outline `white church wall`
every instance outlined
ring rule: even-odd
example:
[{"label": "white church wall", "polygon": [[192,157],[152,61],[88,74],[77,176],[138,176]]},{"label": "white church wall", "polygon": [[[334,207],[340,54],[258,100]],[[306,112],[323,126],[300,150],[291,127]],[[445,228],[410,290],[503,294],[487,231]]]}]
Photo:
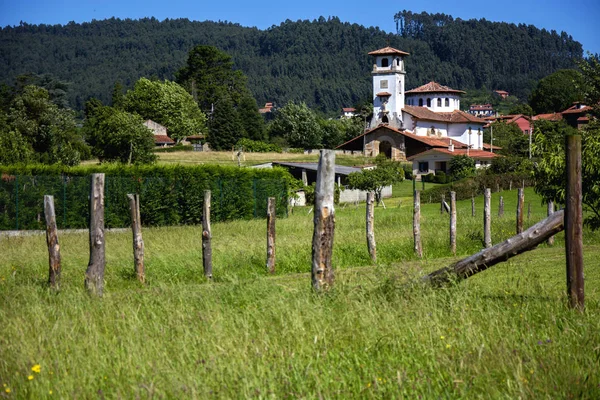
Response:
[{"label": "white church wall", "polygon": [[435,135],[432,137],[446,137],[448,134],[447,127],[447,123],[443,122],[427,121],[423,120],[419,120],[416,127],[415,132],[418,136],[431,136],[430,134],[432,127],[435,129]]}]

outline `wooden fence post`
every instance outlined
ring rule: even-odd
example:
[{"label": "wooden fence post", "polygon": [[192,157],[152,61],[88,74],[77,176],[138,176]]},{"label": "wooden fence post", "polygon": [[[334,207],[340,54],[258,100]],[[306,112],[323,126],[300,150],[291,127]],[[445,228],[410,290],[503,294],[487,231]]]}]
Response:
[{"label": "wooden fence post", "polygon": [[512,190],[512,180],[510,180],[509,183],[509,190]]},{"label": "wooden fence post", "polygon": [[204,197],[202,219],[202,246],[203,266],[205,278],[212,279],[212,251],[211,242],[212,236],[210,222],[211,198],[211,190],[204,190]]},{"label": "wooden fence post", "polygon": [[456,192],[452,191],[450,193],[450,248],[454,256],[456,253],[456,224],[457,220],[456,205]]},{"label": "wooden fence post", "polygon": [[504,215],[504,203],[503,196],[500,196],[499,199],[499,203],[498,216],[501,217]]},{"label": "wooden fence post", "polygon": [[486,248],[492,247],[491,232],[491,189],[486,188],[484,192],[484,244]]},{"label": "wooden fence post", "polygon": [[320,150],[320,156],[318,166],[315,194],[315,204],[314,227],[312,246],[312,265],[311,276],[313,289],[318,292],[326,291],[332,288],[334,283],[334,272],[332,266],[332,255],[335,224],[334,195],[335,161],[335,152],[332,150]]},{"label": "wooden fence post", "polygon": [[85,287],[90,293],[101,297],[103,293],[105,262],[104,207],[104,192],[105,174],[101,173],[91,174],[90,205],[89,241],[90,255],[88,267],[85,276]]},{"label": "wooden fence post", "polygon": [[134,268],[137,278],[141,283],[145,283],[144,253],[144,243],[142,235],[140,208],[139,194],[126,194],[129,200],[130,208],[131,222],[133,238]]},{"label": "wooden fence post", "polygon": [[567,184],[565,212],[565,245],[566,261],[567,291],[570,307],[579,309],[581,312],[584,308],[584,287],[583,264],[583,227],[582,204],[582,180],[581,135],[568,135],[566,138],[566,164]]},{"label": "wooden fence post", "polygon": [[531,203],[529,200],[528,204],[527,215],[527,220],[529,221],[531,217]]},{"label": "wooden fence post", "polygon": [[374,211],[375,193],[368,191],[366,199],[366,233],[367,243],[369,254],[371,258],[374,263],[376,262],[376,244],[374,234]]},{"label": "wooden fence post", "polygon": [[267,213],[267,260],[266,262],[267,272],[271,274],[275,274],[275,261],[276,249],[275,245],[276,233],[276,200],[273,196],[268,198]]},{"label": "wooden fence post", "polygon": [[61,264],[60,248],[58,238],[53,196],[49,195],[44,195],[44,210],[46,225],[46,239],[49,256],[49,279],[48,281],[51,289],[59,290],[60,286]]},{"label": "wooden fence post", "polygon": [[475,200],[473,195],[471,198],[471,205],[472,217],[475,217],[476,216],[475,207]]},{"label": "wooden fence post", "polygon": [[445,196],[443,193],[441,196],[440,210],[440,214],[443,214],[444,212]]},{"label": "wooden fence post", "polygon": [[413,228],[414,246],[414,250],[418,257],[422,258],[423,254],[422,247],[420,227],[420,191],[416,190],[414,192],[413,221]]},{"label": "wooden fence post", "polygon": [[[554,213],[554,205],[553,201],[549,201],[547,205],[547,216],[549,216]],[[555,242],[554,236],[552,236],[548,238],[547,243],[549,245],[554,245],[554,240]]]},{"label": "wooden fence post", "polygon": [[523,222],[524,200],[524,189],[522,188],[518,188],[518,201],[516,213],[516,234],[522,233],[523,229]]}]

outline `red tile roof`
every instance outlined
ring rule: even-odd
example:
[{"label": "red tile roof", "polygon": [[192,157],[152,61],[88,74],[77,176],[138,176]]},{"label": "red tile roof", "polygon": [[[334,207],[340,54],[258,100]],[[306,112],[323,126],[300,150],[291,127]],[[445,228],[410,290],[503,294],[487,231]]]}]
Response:
[{"label": "red tile roof", "polygon": [[449,88],[433,81],[430,82],[414,89],[404,92],[407,94],[418,93],[466,93],[466,92]]},{"label": "red tile roof", "polygon": [[579,104],[575,104],[562,112],[562,114],[581,114],[586,113],[592,110],[592,107],[588,106],[580,106]]},{"label": "red tile roof", "polygon": [[388,47],[383,48],[378,50],[372,51],[367,54],[375,56],[380,55],[410,55],[409,53],[393,48],[388,46]]},{"label": "red tile roof", "polygon": [[[467,149],[458,149],[455,147],[454,151],[451,151],[447,148],[438,148],[430,149],[407,158],[408,162],[421,157],[433,154],[444,154],[453,156],[462,155],[467,155]],[[475,159],[490,159],[500,156],[496,153],[492,153],[489,151],[470,149],[468,152],[468,156]]]},{"label": "red tile roof", "polygon": [[381,97],[387,96],[391,96],[391,93],[387,92],[380,92],[375,95]]},{"label": "red tile roof", "polygon": [[354,108],[342,108],[342,111],[345,112],[354,112],[357,110]]},{"label": "red tile roof", "polygon": [[494,92],[501,95],[508,95],[509,93],[509,92],[502,90],[495,90]]},{"label": "red tile roof", "polygon": [[483,110],[487,111],[489,110],[493,110],[493,108],[491,104],[472,104],[474,105],[470,105],[470,110]]},{"label": "red tile roof", "polygon": [[471,122],[481,124],[487,124],[486,120],[474,116],[468,113],[458,110],[450,112],[434,112],[425,107],[413,106],[409,106],[405,105],[403,110],[414,117],[418,119],[443,122],[464,123]]},{"label": "red tile roof", "polygon": [[558,113],[549,113],[547,114],[539,114],[535,116],[533,116],[533,120],[543,120],[554,121],[558,121],[563,119],[562,114]]},{"label": "red tile roof", "polygon": [[155,144],[174,144],[175,142],[174,140],[169,137],[165,135],[154,135],[154,138]]}]

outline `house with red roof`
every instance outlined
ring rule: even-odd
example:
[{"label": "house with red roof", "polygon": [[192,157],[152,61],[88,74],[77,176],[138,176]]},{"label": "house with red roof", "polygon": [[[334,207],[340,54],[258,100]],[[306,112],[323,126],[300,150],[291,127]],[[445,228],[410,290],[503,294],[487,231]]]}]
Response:
[{"label": "house with red roof", "polygon": [[356,114],[356,109],[354,108],[349,107],[347,108],[342,108],[342,113],[341,118],[351,118],[355,116]]},{"label": "house with red roof", "polygon": [[490,104],[473,104],[469,106],[469,114],[473,115],[477,117],[482,118],[494,116],[495,113],[492,105]]},{"label": "house with red roof", "polygon": [[517,124],[520,129],[525,135],[529,135],[532,130],[532,125],[530,117],[526,116],[522,114],[518,114],[514,115],[505,115],[485,118],[486,121],[489,121],[489,123],[493,123],[498,121],[503,122],[509,124],[513,123]]},{"label": "house with red roof", "polygon": [[494,94],[495,93],[501,97],[502,99],[506,99],[509,95],[509,92],[502,90],[494,90]]},{"label": "house with red roof", "polygon": [[[405,67],[404,58],[410,54],[390,47],[386,47],[369,53],[375,60],[372,71],[373,83],[373,115],[368,128],[364,133],[339,146],[340,150],[360,151],[369,156],[376,156],[381,153],[394,160],[413,160],[413,169],[416,175],[420,175],[419,163],[429,163],[432,169],[436,169],[436,162],[440,162],[443,153],[446,158],[462,154],[477,155],[476,162],[477,166],[484,166],[489,159],[497,156],[483,141],[483,127],[487,124],[485,120],[460,110],[460,98],[464,91],[453,89],[433,81],[421,86],[405,92]],[[437,164],[437,169],[446,171],[446,164]]]},{"label": "house with red roof", "polygon": [[143,125],[150,129],[154,135],[154,141],[156,146],[165,147],[170,146],[175,144],[175,141],[168,136],[166,127],[154,121],[149,119],[149,120],[144,121]]}]

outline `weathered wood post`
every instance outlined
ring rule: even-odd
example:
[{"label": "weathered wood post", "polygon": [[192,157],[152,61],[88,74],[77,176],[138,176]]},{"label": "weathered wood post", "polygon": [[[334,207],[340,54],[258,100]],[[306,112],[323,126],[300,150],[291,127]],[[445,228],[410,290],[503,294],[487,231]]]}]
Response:
[{"label": "weathered wood post", "polygon": [[498,212],[498,216],[501,217],[504,215],[504,203],[503,196],[500,196],[499,199],[499,205]]},{"label": "weathered wood post", "polygon": [[142,234],[139,194],[128,194],[127,196],[129,200],[130,208],[131,222],[133,238],[134,268],[137,278],[141,283],[145,283],[144,253],[144,242],[142,236]]},{"label": "weathered wood post", "polygon": [[414,192],[413,224],[414,249],[416,255],[421,259],[423,255],[422,247],[420,227],[420,191],[416,190]]},{"label": "weathered wood post", "polygon": [[275,246],[276,232],[276,200],[273,196],[268,198],[267,213],[267,258],[266,262],[267,272],[271,274],[275,274],[275,258],[276,250]]},{"label": "weathered wood post", "polygon": [[476,216],[475,209],[475,200],[473,195],[471,198],[471,205],[472,217],[475,217]]},{"label": "weathered wood post", "polygon": [[456,208],[456,192],[452,191],[450,193],[450,248],[454,256],[456,253],[456,221],[457,217]]},{"label": "weathered wood post", "polygon": [[445,199],[445,195],[443,193],[441,196],[440,210],[440,214],[443,214],[444,212]]},{"label": "weathered wood post", "polygon": [[58,238],[53,196],[49,195],[44,195],[44,210],[46,225],[46,238],[49,256],[49,278],[48,282],[51,289],[58,290],[60,289],[61,261],[60,248]]},{"label": "weathered wood post", "polygon": [[499,193],[500,191],[500,185],[498,182],[496,185],[497,192]]},{"label": "weathered wood post", "polygon": [[518,234],[522,232],[523,230],[523,222],[524,200],[524,189],[522,188],[518,188],[518,201],[516,213],[516,233]]},{"label": "weathered wood post", "polygon": [[104,192],[105,174],[101,173],[91,174],[90,205],[89,241],[90,253],[89,263],[85,275],[85,287],[90,293],[101,297],[103,293],[105,262],[104,208]]},{"label": "weathered wood post", "polygon": [[491,232],[491,189],[486,188],[484,192],[484,244],[486,248],[492,247]]},{"label": "weathered wood post", "polygon": [[371,258],[374,263],[376,262],[376,244],[374,234],[374,210],[375,196],[374,192],[367,192],[366,203],[366,235],[367,243],[369,254]]},{"label": "weathered wood post", "polygon": [[582,204],[582,180],[581,135],[568,135],[566,138],[566,161],[567,185],[565,211],[565,239],[566,261],[567,291],[570,307],[578,309],[582,311],[584,308],[584,286],[583,263],[583,227]]},{"label": "weathered wood post", "polygon": [[212,251],[211,242],[212,236],[210,222],[211,198],[211,190],[204,190],[204,197],[202,219],[202,246],[203,266],[205,278],[212,279]]},{"label": "weathered wood post", "polygon": [[509,189],[511,192],[512,188],[512,180],[510,180],[509,183]]},{"label": "weathered wood post", "polygon": [[315,194],[314,230],[312,244],[312,270],[311,276],[313,289],[318,292],[326,291],[332,288],[334,283],[334,271],[332,265],[332,256],[335,222],[334,197],[335,153],[333,150],[320,150],[320,155],[318,167]]},{"label": "weathered wood post", "polygon": [[[549,201],[547,205],[547,216],[549,216],[554,213],[554,205],[553,201]],[[553,237],[555,236],[552,236],[548,238],[547,243],[549,245],[554,245],[555,238]]]},{"label": "weathered wood post", "polygon": [[527,215],[527,220],[529,221],[531,217],[531,203],[529,200],[528,204]]}]

